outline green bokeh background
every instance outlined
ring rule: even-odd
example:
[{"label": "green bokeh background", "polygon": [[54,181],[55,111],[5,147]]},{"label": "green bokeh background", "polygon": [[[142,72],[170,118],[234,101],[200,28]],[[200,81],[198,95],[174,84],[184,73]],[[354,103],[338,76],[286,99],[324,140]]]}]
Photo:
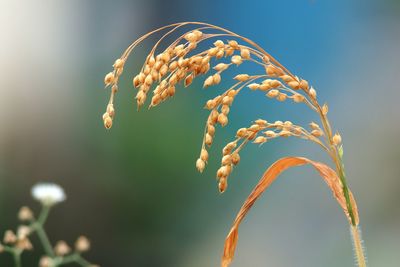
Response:
[{"label": "green bokeh background", "polygon": [[[321,161],[330,160],[314,145],[293,139],[277,140],[261,147],[249,146],[242,152],[242,161],[231,177],[227,193],[219,195],[214,178],[222,147],[233,138],[236,130],[259,118],[307,123],[318,118],[304,106],[272,101],[258,93],[246,92],[234,102],[228,127],[218,129],[215,144],[210,152],[210,163],[203,175],[196,172],[194,164],[199,152],[207,111],[202,108],[205,102],[230,84],[229,80],[214,88],[203,90],[199,81],[189,88],[178,88],[176,97],[154,109],[137,112],[130,80],[138,71],[151,43],[147,42],[127,62],[116,101],[117,116],[111,131],[104,130],[101,119],[110,93],[102,87],[104,74],[111,70],[112,63],[133,40],[152,29],[165,24],[185,20],[210,22],[233,30],[254,40],[276,57],[293,72],[309,80],[317,88],[319,100],[329,102],[331,122],[343,135],[348,180],[358,202],[370,266],[398,266],[400,242],[399,182],[400,134],[398,101],[400,94],[397,78],[400,73],[400,9],[398,1],[200,1],[41,1],[1,1],[0,21],[1,119],[0,138],[0,232],[17,227],[16,213],[21,205],[30,205],[36,212],[39,207],[30,197],[30,186],[41,181],[56,182],[65,188],[68,199],[54,209],[46,226],[52,242],[62,239],[72,243],[78,235],[85,234],[92,240],[93,247],[86,257],[102,266],[164,266],[193,267],[218,266],[224,239],[239,208],[266,168],[278,158],[288,155],[304,156]],[[241,227],[238,251],[233,266],[327,266],[353,266],[353,257],[347,222],[326,185],[310,167],[288,170],[257,203]],[[24,266],[36,266],[40,248],[35,245],[35,250],[24,255]],[[0,266],[12,266],[8,255],[0,254]]]}]

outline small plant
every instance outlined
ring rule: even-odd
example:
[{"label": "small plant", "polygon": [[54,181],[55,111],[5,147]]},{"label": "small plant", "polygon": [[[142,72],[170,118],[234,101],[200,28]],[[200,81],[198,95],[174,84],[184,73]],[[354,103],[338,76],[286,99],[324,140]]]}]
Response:
[{"label": "small plant", "polygon": [[100,267],[97,265],[92,264],[83,258],[82,254],[90,249],[90,241],[84,236],[78,237],[75,243],[75,247],[73,251],[65,241],[58,241],[53,248],[44,227],[50,211],[53,206],[65,200],[66,197],[63,189],[59,186],[55,184],[36,184],[32,189],[32,197],[41,203],[42,209],[37,219],[30,208],[25,206],[21,208],[18,214],[18,218],[23,223],[17,229],[16,233],[11,230],[7,230],[4,235],[3,244],[0,243],[0,252],[6,252],[13,256],[15,267],[22,267],[21,255],[25,252],[33,249],[30,237],[36,234],[43,248],[45,255],[40,258],[39,263],[39,267],[56,267],[74,263],[78,264],[83,267]]},{"label": "small plant", "polygon": [[[183,22],[165,26],[148,33],[133,42],[115,62],[113,71],[105,76],[105,85],[111,87],[111,96],[103,117],[104,124],[107,129],[111,128],[115,116],[114,97],[118,90],[118,83],[126,62],[135,47],[151,35],[164,31],[165,32],[151,49],[138,75],[133,78],[133,86],[138,89],[135,99],[139,108],[144,105],[149,92],[155,85],[149,108],[154,107],[175,95],[177,85],[182,81],[186,88],[197,77],[208,74],[203,84],[204,88],[220,84],[225,70],[239,66],[246,62],[255,63],[260,71],[255,74],[240,73],[233,77],[234,83],[227,90],[206,102],[205,107],[210,113],[206,122],[199,158],[196,162],[197,169],[202,172],[206,166],[209,156],[207,148],[212,145],[217,125],[224,127],[227,123],[231,106],[240,92],[246,89],[262,92],[268,97],[282,102],[289,101],[307,106],[318,115],[321,125],[311,121],[308,128],[286,121],[269,122],[263,119],[257,119],[248,127],[239,129],[236,134],[236,139],[229,143],[223,148],[221,166],[217,172],[218,186],[221,193],[227,189],[229,175],[240,160],[240,151],[250,142],[261,145],[276,138],[296,137],[318,144],[329,156],[335,166],[335,170],[325,164],[301,157],[288,157],[280,159],[270,166],[241,208],[227,237],[225,243],[221,266],[225,267],[229,265],[233,258],[238,239],[238,226],[257,199],[269,186],[281,172],[291,167],[309,164],[313,166],[329,186],[335,198],[343,210],[349,222],[358,266],[365,267],[366,263],[359,228],[359,218],[356,203],[347,183],[344,169],[342,139],[338,132],[334,133],[328,119],[328,105],[318,103],[316,90],[305,80],[294,75],[261,47],[252,41],[228,30],[211,24],[196,22]],[[199,49],[202,42],[213,38],[221,38],[214,42],[212,47]],[[163,41],[175,35],[173,43],[164,44]],[[184,27],[192,27],[189,31],[184,31]],[[165,44],[165,49],[159,49]]]}]

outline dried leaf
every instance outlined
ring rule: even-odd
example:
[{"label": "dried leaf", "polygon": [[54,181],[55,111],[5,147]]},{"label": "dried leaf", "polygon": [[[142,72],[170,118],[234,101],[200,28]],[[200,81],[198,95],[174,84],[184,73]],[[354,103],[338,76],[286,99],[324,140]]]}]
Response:
[{"label": "dried leaf", "polygon": [[[280,159],[271,165],[264,174],[256,186],[246,200],[241,208],[225,241],[224,250],[221,265],[223,267],[228,267],[233,258],[238,239],[238,229],[241,222],[244,218],[255,202],[261,195],[283,171],[291,167],[299,166],[307,164],[311,164],[318,172],[328,185],[332,191],[334,196],[344,211],[351,224],[351,220],[347,209],[345,197],[344,196],[341,182],[335,171],[328,166],[322,163],[313,161],[303,157],[286,157],[281,159]],[[356,203],[351,193],[349,191],[356,224],[359,222]]]}]

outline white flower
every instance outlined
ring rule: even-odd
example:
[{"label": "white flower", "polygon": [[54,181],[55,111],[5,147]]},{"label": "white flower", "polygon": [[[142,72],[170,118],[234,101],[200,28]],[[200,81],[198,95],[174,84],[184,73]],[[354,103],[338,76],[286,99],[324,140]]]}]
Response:
[{"label": "white flower", "polygon": [[63,188],[56,184],[48,183],[39,183],[34,186],[31,191],[33,198],[34,198],[43,204],[43,205],[50,206],[54,205],[65,200],[66,196],[64,191]]}]

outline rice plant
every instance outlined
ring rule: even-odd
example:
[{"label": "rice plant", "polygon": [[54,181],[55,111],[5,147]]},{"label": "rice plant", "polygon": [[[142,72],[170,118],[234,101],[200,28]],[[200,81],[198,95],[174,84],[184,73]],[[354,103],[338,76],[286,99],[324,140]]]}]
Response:
[{"label": "rice plant", "polygon": [[[105,85],[111,88],[111,96],[103,117],[104,127],[111,129],[115,115],[114,99],[118,89],[118,82],[128,58],[136,47],[151,35],[160,34],[159,38],[148,54],[140,71],[133,79],[133,86],[138,89],[135,98],[139,108],[145,104],[151,89],[153,89],[149,109],[156,106],[175,95],[178,84],[182,83],[185,87],[190,86],[193,80],[201,76],[206,76],[203,84],[204,88],[218,85],[224,77],[224,71],[230,68],[237,67],[246,62],[254,63],[259,68],[253,73],[239,73],[233,77],[232,85],[223,92],[205,103],[205,109],[209,110],[209,115],[205,125],[204,134],[199,155],[195,165],[200,172],[204,170],[209,157],[208,148],[212,145],[217,126],[225,127],[228,123],[230,108],[242,90],[261,91],[269,98],[279,101],[306,105],[319,117],[319,123],[312,122],[307,126],[298,125],[290,121],[281,121],[269,122],[264,119],[257,119],[248,127],[238,129],[235,139],[223,147],[221,165],[216,174],[220,193],[227,189],[229,175],[240,161],[240,152],[248,143],[263,144],[276,138],[295,137],[317,144],[328,154],[334,167],[302,157],[286,157],[278,160],[269,167],[257,185],[242,206],[225,241],[221,266],[228,267],[233,258],[238,239],[238,230],[240,223],[257,199],[282,172],[291,167],[309,164],[313,166],[331,189],[334,196],[349,221],[358,266],[365,267],[366,263],[359,228],[359,218],[356,202],[347,184],[343,160],[342,136],[333,129],[328,119],[328,105],[319,103],[317,92],[308,81],[293,74],[272,56],[254,42],[229,30],[208,23],[194,22],[183,22],[165,26],[149,32],[133,42],[113,64],[113,70],[104,77]],[[213,46],[206,49],[199,49],[199,43],[214,38]],[[174,40],[165,44],[170,39]]]}]

